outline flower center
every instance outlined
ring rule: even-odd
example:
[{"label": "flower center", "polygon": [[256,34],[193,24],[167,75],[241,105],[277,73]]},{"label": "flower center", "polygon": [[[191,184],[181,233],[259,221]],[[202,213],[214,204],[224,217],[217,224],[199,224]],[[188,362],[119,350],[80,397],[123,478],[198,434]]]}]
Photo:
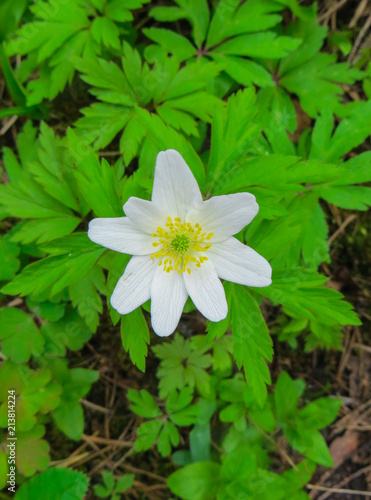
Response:
[{"label": "flower center", "polygon": [[184,253],[188,250],[190,245],[190,241],[189,237],[184,234],[179,234],[181,235],[176,235],[173,239],[170,244],[171,249],[180,254]]},{"label": "flower center", "polygon": [[188,263],[194,263],[199,269],[203,262],[209,259],[205,256],[199,254],[205,252],[212,246],[208,241],[212,238],[213,233],[202,232],[202,228],[197,222],[194,226],[188,222],[182,222],[179,217],[173,219],[169,216],[164,228],[158,227],[156,232],[151,235],[157,240],[151,244],[155,247],[161,247],[150,257],[159,259],[158,266],[163,266],[163,271],[168,272],[175,270],[180,274],[187,271],[191,275],[191,270]]}]

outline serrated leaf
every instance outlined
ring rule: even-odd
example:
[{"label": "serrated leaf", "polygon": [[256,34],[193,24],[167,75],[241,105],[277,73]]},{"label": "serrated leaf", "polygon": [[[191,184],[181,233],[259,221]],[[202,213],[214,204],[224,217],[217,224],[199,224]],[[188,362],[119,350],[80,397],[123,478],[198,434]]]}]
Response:
[{"label": "serrated leaf", "polygon": [[[177,58],[181,61],[188,59],[196,55],[197,51],[195,47],[191,44],[189,40],[181,35],[173,31],[164,29],[156,28],[146,28],[142,31],[148,38],[154,41],[167,50],[171,50]],[[155,9],[152,9],[151,12],[152,13]]]},{"label": "serrated leaf", "polygon": [[178,334],[176,334],[173,342],[155,346],[152,348],[158,358],[162,360],[157,374],[160,379],[159,387],[161,397],[167,396],[176,389],[181,389],[186,386],[192,388],[197,387],[200,393],[206,395],[210,392],[210,375],[204,370],[211,365],[212,359],[210,355],[204,354],[198,349],[192,348],[190,343],[185,340]]},{"label": "serrated leaf", "polygon": [[163,422],[160,420],[152,420],[142,423],[137,431],[138,437],[135,442],[135,449],[137,452],[147,450],[154,444],[156,440],[163,425]]},{"label": "serrated leaf", "polygon": [[121,336],[124,348],[129,354],[132,361],[141,371],[145,371],[145,361],[148,350],[147,344],[149,343],[149,330],[146,321],[140,308],[139,308],[129,314],[123,315],[121,319]]},{"label": "serrated leaf", "polygon": [[17,453],[16,462],[18,470],[25,476],[29,477],[34,475],[36,471],[45,469],[48,465],[50,461],[49,451],[50,447],[48,443],[45,440],[41,439],[45,433],[45,428],[41,425],[35,425],[30,431],[18,433],[17,438]]},{"label": "serrated leaf", "polygon": [[118,479],[115,489],[115,491],[120,493],[125,491],[133,486],[135,477],[134,474],[124,474],[123,476]]},{"label": "serrated leaf", "polygon": [[141,391],[129,390],[127,394],[128,399],[131,403],[130,408],[134,413],[143,417],[150,418],[154,418],[162,415],[162,413],[155,402],[153,397],[146,390],[142,389]]},{"label": "serrated leaf", "polygon": [[217,53],[235,56],[243,56],[263,58],[281,58],[287,56],[289,52],[296,49],[300,45],[301,40],[283,36],[284,37],[279,37],[273,32],[266,32],[264,33],[260,33],[237,36],[214,49],[216,53]]},{"label": "serrated leaf", "polygon": [[220,483],[220,465],[213,462],[196,462],[198,463],[191,464],[171,474],[168,480],[168,486],[173,493],[183,499],[188,500],[213,500],[216,496]]},{"label": "serrated leaf", "polygon": [[41,328],[41,332],[45,340],[45,344],[44,357],[64,356],[66,353],[66,347],[72,350],[76,350],[81,349],[86,342],[92,337],[92,332],[75,310],[68,309],[64,319],[56,322],[44,322]]},{"label": "serrated leaf", "polygon": [[321,429],[330,425],[335,419],[338,413],[342,403],[341,399],[335,399],[322,397],[310,403],[300,410],[299,415],[300,419],[308,429]]},{"label": "serrated leaf", "polygon": [[82,500],[87,490],[89,481],[88,477],[82,473],[70,469],[62,468],[51,468],[32,478],[21,486],[17,491],[15,496],[15,500],[29,500],[37,498],[42,493],[44,500]]},{"label": "serrated leaf", "polygon": [[278,73],[279,83],[288,91],[298,95],[302,109],[312,117],[317,116],[318,112],[328,107],[332,112],[341,112],[340,96],[343,92],[339,84],[344,82],[353,83],[364,75],[359,71],[351,68],[346,63],[336,64],[336,54],[318,53],[326,33],[326,29],[318,25],[315,21],[309,22],[303,20],[290,26],[289,33],[303,40],[296,51],[291,52],[283,62],[279,64]]},{"label": "serrated leaf", "polygon": [[333,123],[333,119],[328,110],[324,110],[321,116],[317,120],[313,132],[311,158],[320,158],[324,161],[338,163],[342,156],[363,142],[371,134],[371,127],[369,117],[371,110],[371,100],[364,102],[355,102],[350,104],[344,112],[345,116],[332,135]]},{"label": "serrated leaf", "polygon": [[76,135],[70,128],[68,131],[68,144],[76,165],[74,173],[79,188],[83,196],[90,207],[98,217],[122,216],[122,211],[121,202],[118,195],[114,168],[109,165],[107,161],[103,159],[100,163],[94,152],[80,139]]},{"label": "serrated leaf", "polygon": [[[54,255],[44,259],[35,262],[27,266],[9,283],[2,289],[4,293],[25,295],[30,294],[37,295],[51,286],[50,296],[54,295],[62,290],[70,284],[84,277],[91,269],[105,250],[98,248],[88,240],[87,236],[84,236],[85,243],[70,251],[67,248],[67,254],[63,255],[66,249],[62,250],[59,255]],[[66,240],[62,237],[61,240],[73,243],[82,240],[75,234]]]},{"label": "serrated leaf", "polygon": [[176,426],[170,421],[166,421],[162,428],[158,437],[157,444],[157,448],[160,454],[164,457],[168,456],[171,452],[172,446],[177,446],[180,441],[180,437],[179,432]]},{"label": "serrated leaf", "polygon": [[102,268],[96,265],[85,277],[69,285],[69,292],[73,307],[77,307],[80,315],[85,321],[92,332],[95,332],[99,323],[99,314],[103,312],[103,306],[100,294],[106,293],[105,278]]},{"label": "serrated leaf", "polygon": [[10,240],[9,236],[3,236],[0,240],[0,280],[10,280],[14,277],[20,266],[20,262],[18,258],[17,258],[20,252],[20,249],[18,245]]},{"label": "serrated leaf", "polygon": [[270,384],[271,381],[269,371],[265,359],[271,361],[273,352],[272,341],[268,332],[267,326],[256,301],[243,286],[236,285],[228,285],[227,292],[230,299],[232,314],[233,352],[239,369],[243,366],[245,372],[248,385],[253,391],[258,404],[262,406],[267,394],[266,384]]},{"label": "serrated leaf", "polygon": [[1,347],[3,354],[17,363],[22,363],[29,360],[31,355],[36,356],[40,355],[43,350],[44,344],[44,340],[38,329],[30,316],[21,310],[16,308],[7,307],[0,309],[0,332]]},{"label": "serrated leaf", "polygon": [[305,317],[322,323],[328,325],[343,324],[341,325],[353,324],[357,325],[362,324],[352,308],[351,304],[342,300],[343,296],[338,292],[323,285],[327,278],[312,271],[301,269],[282,271],[274,271],[271,287],[259,289],[259,293],[263,294],[275,302],[277,301],[282,304],[284,310],[291,316],[297,318]]}]

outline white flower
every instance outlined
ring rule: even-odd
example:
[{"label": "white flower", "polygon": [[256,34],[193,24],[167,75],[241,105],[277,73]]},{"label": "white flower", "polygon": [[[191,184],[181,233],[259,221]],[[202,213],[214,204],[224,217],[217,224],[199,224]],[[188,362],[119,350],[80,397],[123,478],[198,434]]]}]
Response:
[{"label": "white flower", "polygon": [[152,201],[131,197],[123,207],[126,217],[93,219],[89,225],[88,237],[94,242],[115,251],[133,255],[111,296],[111,305],[121,314],[129,313],[151,298],[151,320],[154,331],[160,336],[168,336],[176,329],[188,295],[203,315],[211,321],[217,322],[227,317],[228,307],[221,279],[248,286],[263,287],[271,285],[271,267],[265,259],[252,249],[232,237],[250,223],[259,210],[254,196],[248,192],[214,197],[204,202],[197,183],[189,168],[179,153],[173,149],[158,153],[156,164],[152,197]]}]

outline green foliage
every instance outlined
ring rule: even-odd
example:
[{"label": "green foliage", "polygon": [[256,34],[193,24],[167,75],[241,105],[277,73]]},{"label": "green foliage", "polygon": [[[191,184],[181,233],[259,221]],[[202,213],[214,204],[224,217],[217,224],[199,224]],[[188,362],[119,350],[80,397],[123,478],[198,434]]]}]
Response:
[{"label": "green foliage", "polygon": [[248,381],[253,391],[257,402],[262,405],[266,396],[266,383],[271,383],[269,371],[264,359],[271,361],[273,353],[272,342],[264,319],[257,303],[244,287],[238,293],[238,285],[230,285],[228,289],[230,298],[234,356],[238,367],[243,367]]},{"label": "green foliage", "polygon": [[22,363],[28,361],[32,355],[36,356],[40,355],[43,350],[44,344],[44,340],[38,329],[29,315],[18,309],[14,308],[4,308],[0,310],[0,332],[1,349],[4,354],[16,363]]},{"label": "green foliage", "polygon": [[177,392],[176,390],[171,392],[167,398],[165,405],[166,415],[162,412],[151,395],[144,388],[140,391],[129,390],[127,394],[128,398],[131,403],[129,408],[136,414],[150,419],[141,424],[137,431],[138,437],[135,443],[135,447],[136,451],[141,451],[149,449],[156,442],[157,448],[160,454],[165,457],[171,453],[172,446],[177,446],[180,441],[180,435],[177,427],[189,426],[196,422],[199,409],[197,406],[191,404],[193,398],[191,388],[184,388]]},{"label": "green foliage", "polygon": [[9,236],[5,236],[0,238],[0,259],[3,264],[0,270],[0,281],[11,280],[19,269],[20,267],[20,262],[18,258],[20,251],[19,246],[14,242],[10,240]]},{"label": "green foliage", "polygon": [[164,343],[153,347],[152,349],[156,355],[161,361],[159,369],[157,374],[160,380],[159,385],[159,393],[161,398],[167,397],[172,391],[186,387],[192,388],[196,387],[200,394],[207,395],[210,391],[210,377],[205,369],[211,366],[212,362],[212,356],[203,352],[210,349],[210,345],[200,348],[194,342],[188,341],[176,333],[173,341],[169,343]]},{"label": "green foliage", "polygon": [[76,439],[80,438],[83,431],[84,423],[82,408],[79,401],[90,389],[91,385],[97,378],[97,372],[80,368],[68,369],[66,360],[49,362],[48,366],[39,370],[32,370],[24,364],[17,364],[7,359],[0,368],[0,426],[4,428],[8,426],[8,391],[15,391],[15,402],[17,441],[16,468],[21,474],[27,477],[34,475],[36,471],[45,469],[50,462],[49,445],[43,438],[45,431],[45,426],[40,423],[50,422],[51,416],[59,428],[69,437]]},{"label": "green foliage", "polygon": [[201,64],[195,63],[180,69],[180,63],[169,57],[156,60],[151,68],[147,63],[142,63],[139,53],[125,42],[121,61],[122,69],[113,62],[109,62],[103,59],[79,60],[77,66],[84,81],[91,85],[90,92],[100,101],[81,111],[85,116],[76,122],[79,136],[89,143],[93,143],[95,150],[107,146],[118,133],[125,129],[120,139],[120,149],[127,165],[137,155],[139,146],[145,138],[145,130],[140,122],[137,106],[145,107],[151,104],[158,115],[169,125],[190,135],[199,135],[195,117],[210,122],[214,107],[221,104],[217,98],[207,94],[203,89],[220,71],[219,67],[213,63]]},{"label": "green foliage", "polygon": [[[301,453],[305,455],[311,460],[325,466],[332,466],[333,462],[325,441],[318,430],[327,426],[335,419],[341,404],[341,399],[321,398],[311,403],[299,410],[296,408],[300,393],[298,395],[298,387],[286,372],[282,372],[277,382],[274,399],[278,426],[283,430],[285,436],[292,447]],[[303,390],[303,384],[300,389]]]},{"label": "green foliage", "polygon": [[7,403],[8,390],[15,390],[17,415],[17,427],[19,431],[29,431],[37,423],[37,413],[45,414],[55,409],[60,403],[60,397],[62,390],[60,386],[52,377],[50,370],[44,369],[36,371],[29,368],[25,365],[17,364],[7,360],[3,364],[0,369],[1,390],[0,399],[2,403],[0,407],[0,416],[1,426],[5,428],[7,421]]},{"label": "green foliage", "polygon": [[80,0],[54,7],[53,2],[36,2],[30,7],[33,17],[32,21],[23,25],[16,33],[16,37],[7,44],[7,52],[11,55],[17,54],[28,55],[19,71],[21,78],[27,78],[31,71],[38,68],[40,73],[39,79],[32,81],[29,85],[30,95],[28,99],[28,104],[37,104],[45,98],[53,99],[57,94],[63,90],[67,83],[71,83],[75,72],[74,60],[78,55],[86,58],[95,57],[111,49],[118,54],[120,47],[120,36],[126,33],[125,23],[133,19],[130,11],[140,7],[149,0],[139,0],[133,1],[124,9],[117,0],[110,0],[106,2],[96,2],[92,0]]},{"label": "green foliage", "polygon": [[133,486],[134,480],[134,474],[126,474],[122,476],[116,481],[113,474],[110,471],[106,470],[102,473],[102,477],[104,485],[99,484],[94,486],[94,492],[97,497],[101,498],[105,498],[110,497],[110,500],[119,500],[121,497],[120,493],[124,492]]},{"label": "green foliage", "polygon": [[14,496],[15,500],[29,500],[43,497],[42,498],[46,500],[82,500],[87,490],[89,480],[84,474],[76,471],[64,468],[51,468],[34,477],[25,483],[19,488]]},{"label": "green foliage", "polygon": [[[195,460],[170,476],[167,482],[171,491],[183,499],[211,500],[215,498],[230,500],[243,493],[246,497],[270,499],[275,498],[308,498],[301,489],[310,478],[315,468],[314,462],[329,466],[332,462],[329,452],[321,435],[318,430],[330,424],[339,412],[340,400],[328,398],[320,398],[299,409],[299,400],[305,388],[305,382],[301,380],[293,381],[286,372],[282,372],[277,382],[274,396],[265,401],[263,408],[259,405],[253,392],[239,374],[232,378],[223,379],[218,381],[216,395],[220,409],[219,418],[222,422],[232,424],[221,445],[226,453],[222,455],[221,463]],[[281,429],[290,445],[305,456],[306,460],[281,475],[277,475],[265,470],[269,459],[267,453],[262,449],[272,447],[272,441],[267,439],[267,433],[275,434]],[[265,486],[262,490],[261,481]]]},{"label": "green foliage", "polygon": [[67,360],[56,359],[49,363],[49,366],[54,378],[63,388],[60,403],[57,408],[53,410],[52,417],[57,427],[70,439],[79,440],[84,430],[84,418],[82,406],[79,401],[90,391],[91,386],[98,378],[98,372],[82,368],[67,369]]},{"label": "green foliage", "polygon": [[[211,15],[206,1],[198,2],[186,2],[182,0],[175,0],[179,7],[154,7],[151,11],[151,15],[157,20],[166,22],[186,18],[192,26],[192,35],[194,46],[184,37],[180,35],[174,36],[173,31],[156,28],[152,28],[144,30],[145,35],[159,44],[163,52],[169,52],[180,61],[197,57],[203,62],[210,58],[221,65],[227,75],[240,84],[247,86],[253,83],[261,87],[274,86],[273,80],[260,61],[253,60],[259,58],[283,58],[291,51],[296,49],[301,42],[290,37],[278,36],[274,30],[268,31],[279,23],[282,19],[278,12],[283,10],[284,6],[269,0],[250,0],[244,3],[237,1],[232,4],[222,0],[217,5],[215,10]],[[150,45],[147,49],[147,58],[153,54],[158,55],[159,50]],[[300,8],[293,2],[300,13]]]},{"label": "green foliage", "polygon": [[145,371],[145,360],[147,353],[147,345],[149,342],[149,332],[147,324],[140,309],[138,309],[129,314],[122,317],[121,322],[121,336],[124,349],[128,352],[132,361],[140,370]]},{"label": "green foliage", "polygon": [[336,63],[336,54],[319,53],[320,49],[326,36],[326,28],[320,26],[315,22],[300,21],[289,26],[288,34],[303,41],[301,45],[281,62],[276,70],[279,83],[286,91],[294,93],[299,97],[301,106],[308,115],[314,117],[321,111],[326,108],[335,113],[342,113],[342,107],[340,103],[340,95],[344,92],[339,84],[346,83],[351,84],[363,77],[363,73],[355,69],[351,69],[347,63]]}]

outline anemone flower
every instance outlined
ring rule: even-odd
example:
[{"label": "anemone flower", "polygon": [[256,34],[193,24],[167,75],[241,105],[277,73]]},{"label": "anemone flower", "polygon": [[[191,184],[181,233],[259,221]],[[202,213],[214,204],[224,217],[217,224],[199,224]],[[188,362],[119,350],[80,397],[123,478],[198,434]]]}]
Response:
[{"label": "anemone flower", "polygon": [[153,329],[158,336],[168,336],[177,328],[188,294],[197,308],[205,317],[214,322],[222,321],[227,315],[228,307],[221,279],[248,286],[263,287],[271,285],[271,267],[265,258],[233,237],[252,221],[259,209],[253,194],[245,193],[216,196],[204,201],[196,180],[181,155],[176,150],[168,150],[157,155],[151,202],[132,196],[123,207],[126,217],[93,219],[89,225],[88,237],[94,242],[115,251],[132,255],[123,275],[119,280],[111,297],[111,305],[121,314],[128,314],[151,298],[151,320]]}]

